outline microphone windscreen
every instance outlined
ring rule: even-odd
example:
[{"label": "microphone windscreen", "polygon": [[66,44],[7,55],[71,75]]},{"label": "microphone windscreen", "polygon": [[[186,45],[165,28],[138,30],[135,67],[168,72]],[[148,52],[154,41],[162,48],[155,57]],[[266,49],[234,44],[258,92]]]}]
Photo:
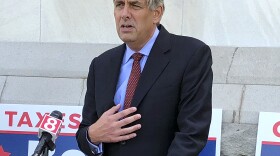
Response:
[{"label": "microphone windscreen", "polygon": [[62,116],[63,116],[61,112],[56,110],[54,111],[49,115],[56,118],[62,120]]}]

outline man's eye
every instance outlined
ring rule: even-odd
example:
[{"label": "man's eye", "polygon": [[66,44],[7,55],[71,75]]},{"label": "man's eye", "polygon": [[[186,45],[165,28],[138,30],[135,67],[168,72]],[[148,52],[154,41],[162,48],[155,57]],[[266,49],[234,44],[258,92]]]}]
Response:
[{"label": "man's eye", "polygon": [[125,5],[121,3],[120,3],[118,3],[114,6],[117,7],[121,7]]},{"label": "man's eye", "polygon": [[139,5],[132,5],[132,7],[136,9],[140,9],[142,7]]}]

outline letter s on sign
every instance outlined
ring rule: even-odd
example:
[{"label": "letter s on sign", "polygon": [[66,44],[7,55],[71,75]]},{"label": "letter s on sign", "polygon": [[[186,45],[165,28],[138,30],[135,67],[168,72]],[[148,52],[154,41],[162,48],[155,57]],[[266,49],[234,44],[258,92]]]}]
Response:
[{"label": "letter s on sign", "polygon": [[280,121],[279,121],[275,123],[273,127],[273,132],[275,136],[280,137]]},{"label": "letter s on sign", "polygon": [[81,115],[79,114],[71,114],[69,118],[69,120],[74,124],[69,124],[68,127],[72,129],[78,129],[78,128],[80,124],[80,119]]}]

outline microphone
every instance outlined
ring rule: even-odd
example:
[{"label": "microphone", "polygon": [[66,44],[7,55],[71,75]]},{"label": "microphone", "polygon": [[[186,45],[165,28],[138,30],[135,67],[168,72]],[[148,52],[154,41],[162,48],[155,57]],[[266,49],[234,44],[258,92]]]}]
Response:
[{"label": "microphone", "polygon": [[43,119],[40,124],[39,129],[38,137],[40,138],[39,141],[39,142],[32,156],[40,156],[43,152],[43,155],[48,155],[48,151],[51,150],[52,152],[55,148],[55,144],[54,144],[57,137],[60,132],[62,123],[62,113],[56,110],[49,115],[45,114]]}]

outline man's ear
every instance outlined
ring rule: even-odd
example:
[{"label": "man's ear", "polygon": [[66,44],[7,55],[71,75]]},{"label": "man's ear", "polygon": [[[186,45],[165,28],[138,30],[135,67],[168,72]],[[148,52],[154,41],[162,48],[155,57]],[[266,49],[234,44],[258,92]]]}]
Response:
[{"label": "man's ear", "polygon": [[156,24],[160,23],[164,10],[163,6],[161,5],[157,7],[153,12],[154,12],[153,15],[153,23]]}]

